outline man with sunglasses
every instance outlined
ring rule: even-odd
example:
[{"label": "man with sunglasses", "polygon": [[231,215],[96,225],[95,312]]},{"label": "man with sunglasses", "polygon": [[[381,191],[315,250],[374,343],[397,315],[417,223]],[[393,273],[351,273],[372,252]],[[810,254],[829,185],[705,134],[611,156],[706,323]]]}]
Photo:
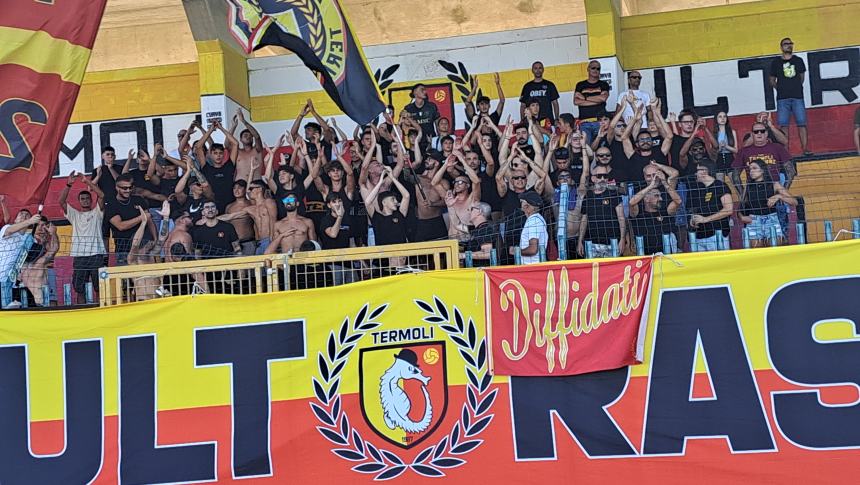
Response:
[{"label": "man with sunglasses", "polygon": [[773,181],[780,181],[780,171],[784,168],[786,172],[786,176],[789,180],[793,174],[793,166],[789,163],[791,158],[785,147],[781,144],[772,142],[768,137],[768,130],[766,124],[759,122],[752,124],[752,145],[741,148],[735,157],[732,164],[732,168],[739,169],[744,169],[748,167],[750,161],[754,159],[762,159],[766,164]]},{"label": "man with sunglasses", "polygon": [[791,116],[793,116],[798,129],[801,147],[805,155],[811,155],[808,146],[807,119],[804,101],[803,84],[805,80],[806,67],[804,61],[793,53],[794,42],[789,38],[785,38],[780,41],[781,56],[774,58],[771,64],[769,79],[771,87],[776,89],[777,95],[777,123],[780,130],[788,137]]},{"label": "man with sunglasses", "polygon": [[141,223],[146,223],[148,231],[144,233],[141,244],[155,239],[156,233],[155,227],[148,212],[144,217],[138,208],[148,209],[148,203],[141,197],[132,195],[134,190],[133,178],[131,174],[125,173],[118,176],[115,182],[116,198],[108,201],[105,208],[105,218],[109,221],[111,235],[114,240],[116,256],[116,265],[127,265],[127,257],[131,244],[132,237]]},{"label": "man with sunglasses", "polygon": [[580,256],[585,256],[585,242],[589,240],[592,244],[592,258],[612,257],[611,240],[618,241],[619,255],[624,253],[626,238],[626,223],[621,196],[609,187],[608,180],[608,172],[606,167],[598,166],[593,169],[591,176],[592,189],[585,195],[582,206],[582,216],[577,244],[577,251]]},{"label": "man with sunglasses", "polygon": [[[670,131],[666,133],[660,146],[655,147],[650,132],[646,129],[641,129],[636,136],[636,144],[635,149],[628,134],[639,123],[635,122],[626,128],[622,141],[628,162],[625,167],[625,181],[640,182],[644,181],[643,169],[653,162],[664,166],[669,164],[668,158],[672,145],[673,136]],[[635,111],[634,118],[638,117],[643,118],[644,105],[639,105]]]},{"label": "man with sunglasses", "polygon": [[593,60],[588,63],[588,76],[586,80],[581,81],[576,84],[574,94],[574,104],[579,108],[580,130],[585,133],[589,142],[597,136],[600,125],[597,118],[598,114],[606,110],[606,102],[609,96],[610,87],[608,83],[600,79],[601,67],[599,61]]},{"label": "man with sunglasses", "polygon": [[[631,118],[634,114],[634,107],[640,104],[647,106],[651,103],[651,97],[649,93],[639,89],[642,77],[639,71],[634,70],[627,73],[627,78],[628,90],[619,93],[618,103],[616,110],[623,110],[623,114],[624,118]],[[648,129],[647,117],[642,120],[642,124],[641,128]],[[628,101],[622,109],[621,100],[624,99]]]}]

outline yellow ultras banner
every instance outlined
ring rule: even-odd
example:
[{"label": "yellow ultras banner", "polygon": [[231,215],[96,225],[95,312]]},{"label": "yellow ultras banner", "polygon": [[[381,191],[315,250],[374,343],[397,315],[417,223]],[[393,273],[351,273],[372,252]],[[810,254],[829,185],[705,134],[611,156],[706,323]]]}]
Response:
[{"label": "yellow ultras banner", "polygon": [[[860,458],[860,407],[856,390],[860,379],[860,340],[854,322],[860,321],[860,242],[851,241],[786,248],[679,255],[654,259],[644,363],[619,369],[572,376],[492,378],[485,315],[501,302],[486,300],[485,274],[469,269],[406,275],[326,289],[255,295],[178,297],[109,308],[48,312],[2,312],[0,321],[0,483],[170,483],[207,482],[280,483],[449,482],[542,483],[560,476],[589,481],[684,482],[701,479],[704,468],[724,482],[772,480],[817,483],[845,481]],[[558,324],[547,319],[532,319],[536,335]],[[594,331],[613,331],[607,324]]]}]

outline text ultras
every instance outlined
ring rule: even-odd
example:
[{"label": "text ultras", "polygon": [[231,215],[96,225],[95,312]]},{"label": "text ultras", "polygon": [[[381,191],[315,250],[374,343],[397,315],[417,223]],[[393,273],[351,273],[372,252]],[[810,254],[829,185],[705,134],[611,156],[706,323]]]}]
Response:
[{"label": "text ultras", "polygon": [[642,267],[642,260],[625,267],[621,281],[609,284],[603,291],[600,287],[600,272],[598,262],[592,265],[590,289],[582,286],[578,280],[570,281],[567,268],[561,268],[556,281],[556,271],[548,270],[545,292],[530,294],[520,281],[509,278],[500,284],[500,308],[504,313],[510,309],[513,328],[512,340],[503,339],[500,344],[506,358],[517,361],[525,357],[533,345],[539,349],[545,349],[548,372],[552,372],[556,365],[556,353],[561,370],[566,367],[569,347],[568,335],[575,337],[597,330],[601,325],[607,324],[639,308],[643,303],[649,282],[638,272],[631,278],[632,265],[637,269]]}]

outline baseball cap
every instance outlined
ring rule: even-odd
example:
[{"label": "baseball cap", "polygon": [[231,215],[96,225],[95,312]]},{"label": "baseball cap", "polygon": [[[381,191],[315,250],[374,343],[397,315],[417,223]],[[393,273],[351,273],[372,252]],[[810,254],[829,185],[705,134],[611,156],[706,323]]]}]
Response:
[{"label": "baseball cap", "polygon": [[538,209],[542,208],[543,204],[542,198],[536,192],[532,191],[528,191],[523,193],[519,194],[519,199],[525,201],[530,205]]}]

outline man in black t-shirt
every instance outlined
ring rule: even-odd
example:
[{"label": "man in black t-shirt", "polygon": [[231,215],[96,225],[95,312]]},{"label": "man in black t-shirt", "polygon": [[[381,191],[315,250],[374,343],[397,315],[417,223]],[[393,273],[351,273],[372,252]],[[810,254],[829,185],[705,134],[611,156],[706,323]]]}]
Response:
[{"label": "man in black t-shirt", "polygon": [[696,184],[687,192],[687,209],[690,214],[690,226],[695,230],[696,242],[693,251],[712,251],[730,248],[728,237],[730,229],[729,222],[733,209],[733,203],[730,191],[723,182],[715,179],[716,165],[708,160],[697,164],[696,171]]},{"label": "man in black t-shirt", "polygon": [[208,200],[203,204],[202,212],[203,216],[200,222],[193,227],[192,236],[195,252],[200,257],[207,258],[222,257],[241,254],[241,249],[237,233],[232,224],[217,219],[218,213],[217,206],[214,201]]},{"label": "man in black t-shirt", "polygon": [[680,112],[678,116],[679,133],[673,136],[670,151],[671,165],[679,171],[682,176],[687,175],[694,175],[696,166],[688,163],[688,157],[681,157],[681,150],[690,138],[695,135],[697,123],[697,115],[691,110],[684,110]]},{"label": "man in black t-shirt", "polygon": [[549,119],[552,124],[559,116],[559,106],[558,102],[559,96],[556,86],[551,81],[543,79],[544,67],[541,61],[533,62],[531,69],[535,79],[524,84],[520,96],[520,115],[521,119],[524,117],[528,102],[533,99],[537,100],[540,105],[540,112],[537,119]]},{"label": "man in black t-shirt", "polygon": [[208,155],[208,161],[200,170],[208,182],[214,194],[214,200],[217,204],[218,212],[223,213],[228,205],[234,200],[232,190],[235,177],[235,161],[238,155],[238,142],[232,134],[221,126],[220,122],[216,121],[206,132],[200,142],[195,145],[197,160],[207,160],[203,149],[216,128],[224,134],[226,144],[213,143]]},{"label": "man in black t-shirt", "polygon": [[606,110],[606,102],[609,95],[610,87],[607,82],[600,80],[601,65],[597,60],[591,60],[588,65],[588,76],[586,80],[576,83],[573,102],[579,109],[580,130],[586,134],[589,143],[597,137],[600,126],[597,116]]},{"label": "man in black t-shirt", "polygon": [[134,188],[134,183],[130,174],[121,174],[116,178],[115,187],[116,195],[115,199],[107,201],[105,208],[105,218],[109,223],[111,236],[114,240],[115,248],[117,255],[117,265],[124,265],[127,261],[127,254],[130,250],[132,237],[141,223],[146,222],[149,227],[141,242],[142,246],[147,241],[155,240],[156,230],[147,211],[145,222],[142,218],[139,208],[147,209],[148,205],[143,198],[132,195]]},{"label": "man in black t-shirt", "polygon": [[[408,213],[411,197],[408,191],[397,178],[392,176],[392,171],[391,167],[385,167],[382,175],[373,189],[369,192],[365,202],[365,206],[371,221],[375,236],[376,245],[408,243],[406,235],[406,217]],[[380,192],[383,182],[386,178],[390,179],[402,197],[399,202],[394,191]]]},{"label": "man in black t-shirt", "polygon": [[326,203],[329,210],[322,218],[319,229],[320,239],[322,249],[342,249],[350,247],[351,231],[350,218],[347,214],[340,193],[330,192],[326,198]]},{"label": "man in black t-shirt", "polygon": [[411,114],[414,121],[420,125],[424,138],[428,141],[436,136],[436,122],[440,116],[437,106],[432,102],[428,98],[425,85],[420,83],[413,86],[410,96],[414,100],[402,109]]},{"label": "man in black t-shirt", "polygon": [[672,137],[664,139],[660,147],[653,147],[651,133],[646,129],[642,129],[637,136],[635,151],[631,141],[626,136],[623,142],[628,161],[624,170],[625,174],[625,181],[632,182],[640,182],[644,181],[643,169],[653,162],[662,165],[668,165],[667,155],[671,149]]},{"label": "man in black t-shirt", "polygon": [[585,241],[590,241],[592,245],[592,252],[589,257],[596,258],[613,256],[611,243],[614,239],[618,244],[618,255],[624,254],[626,235],[626,224],[621,197],[615,191],[611,190],[607,182],[608,172],[607,167],[597,165],[592,172],[591,177],[593,188],[585,195],[582,206],[582,219],[580,223],[580,231],[578,236],[577,251],[581,256],[585,256]]},{"label": "man in black t-shirt", "polygon": [[[470,207],[470,219],[469,223],[472,227],[469,235],[469,239],[466,243],[465,250],[472,252],[472,267],[483,267],[490,266],[491,260],[491,252],[496,242],[501,240],[498,227],[489,220],[493,211],[490,206],[482,201],[478,203],[473,203]],[[461,254],[461,260],[466,255]]]},{"label": "man in black t-shirt", "polygon": [[789,38],[785,38],[780,41],[781,56],[773,59],[770,68],[769,78],[771,86],[777,90],[777,123],[780,129],[788,138],[789,132],[790,119],[793,114],[799,132],[801,147],[805,155],[809,155],[806,111],[804,102],[803,85],[805,79],[806,67],[804,62],[800,57],[793,55],[793,41]]}]

